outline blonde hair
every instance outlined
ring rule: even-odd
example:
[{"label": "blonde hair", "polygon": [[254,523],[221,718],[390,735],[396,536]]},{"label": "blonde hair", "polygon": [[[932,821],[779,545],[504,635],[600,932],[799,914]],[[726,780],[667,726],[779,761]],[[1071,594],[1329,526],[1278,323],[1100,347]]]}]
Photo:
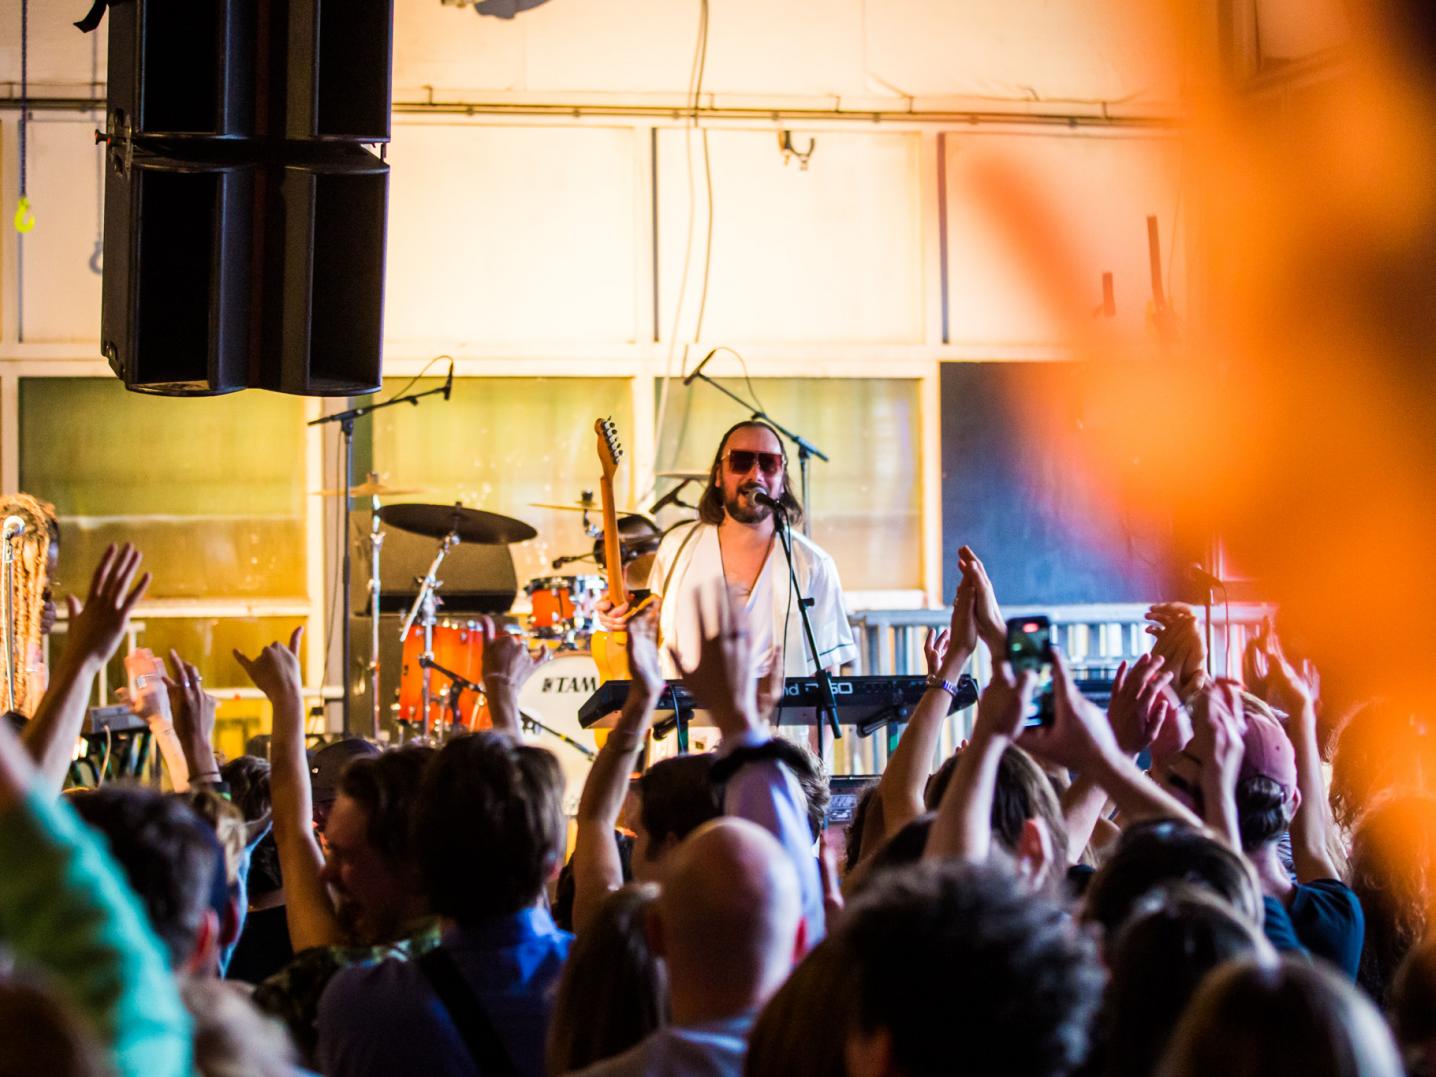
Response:
[{"label": "blonde hair", "polygon": [[[15,555],[13,592],[15,637],[13,643],[15,663],[14,709],[28,715],[33,714],[45,689],[44,669],[30,666],[32,656],[41,654],[41,625],[44,603],[44,593],[48,585],[48,557],[56,529],[55,507],[25,493],[15,493],[0,497],[0,517],[16,515],[25,521],[25,532],[14,541]],[[0,701],[5,701],[8,671],[0,653]]]}]

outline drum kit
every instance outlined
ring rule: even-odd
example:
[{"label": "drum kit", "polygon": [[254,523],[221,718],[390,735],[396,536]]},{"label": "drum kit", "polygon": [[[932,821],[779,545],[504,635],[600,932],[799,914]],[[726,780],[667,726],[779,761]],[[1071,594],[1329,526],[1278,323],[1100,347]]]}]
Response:
[{"label": "drum kit", "polygon": [[[402,651],[397,689],[391,686],[390,711],[398,737],[438,739],[491,725],[482,689],[484,627],[476,620],[441,616],[444,564],[459,545],[505,546],[537,537],[537,530],[519,519],[458,504],[381,504],[381,499],[425,492],[386,486],[373,473],[365,483],[352,487],[351,495],[371,502],[369,608],[371,656],[367,670],[374,731],[384,728],[380,687],[380,561],[386,527],[437,541],[433,557],[412,596],[399,629]],[[598,572],[545,575],[530,580],[521,588],[528,601],[529,611],[513,609],[498,618],[502,629],[527,641],[531,650],[545,652],[543,663],[519,692],[520,716],[530,737],[554,751],[565,772],[572,809],[596,750],[592,732],[580,726],[578,708],[599,686],[598,672],[588,646],[597,625],[597,605],[605,593],[603,537],[598,503],[588,492],[568,503],[534,504],[535,508],[581,513],[581,527],[592,548],[553,560],[555,572],[571,565],[593,564]],[[644,588],[664,531],[648,516],[631,512],[619,517],[622,560],[630,587]],[[343,490],[320,493],[342,496]]]}]

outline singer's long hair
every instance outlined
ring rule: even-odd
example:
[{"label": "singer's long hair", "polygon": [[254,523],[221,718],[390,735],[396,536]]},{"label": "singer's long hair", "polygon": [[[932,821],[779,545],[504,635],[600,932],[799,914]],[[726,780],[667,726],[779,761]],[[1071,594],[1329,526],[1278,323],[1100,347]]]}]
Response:
[{"label": "singer's long hair", "polygon": [[719,482],[720,470],[724,465],[723,459],[727,443],[733,434],[743,429],[760,428],[772,433],[780,448],[783,458],[782,476],[783,480],[782,495],[777,499],[787,512],[789,523],[796,526],[802,522],[803,509],[794,492],[788,469],[786,452],[782,451],[782,438],[774,428],[767,423],[756,420],[746,420],[729,428],[720,440],[710,471],[707,488],[698,504],[699,517],[705,523],[716,525],[721,524],[725,517],[723,494]]},{"label": "singer's long hair", "polygon": [[[47,561],[51,544],[58,542],[58,530],[54,507],[22,492],[0,497],[0,518],[13,515],[25,521],[25,532],[14,541],[15,555],[13,592],[15,681],[14,704],[16,711],[32,716],[44,691],[46,679],[41,664],[41,622],[46,590],[49,586]],[[2,650],[0,650],[0,708],[4,707],[7,672]]]}]

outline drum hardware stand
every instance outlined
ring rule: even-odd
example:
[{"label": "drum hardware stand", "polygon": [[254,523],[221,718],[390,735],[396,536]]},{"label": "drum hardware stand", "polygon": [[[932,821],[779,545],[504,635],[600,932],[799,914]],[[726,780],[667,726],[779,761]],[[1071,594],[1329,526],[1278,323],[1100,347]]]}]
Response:
[{"label": "drum hardware stand", "polygon": [[[351,721],[350,704],[351,700],[350,675],[352,656],[350,587],[351,583],[351,558],[350,525],[352,474],[352,440],[355,421],[371,412],[401,403],[416,405],[424,397],[441,394],[448,400],[451,389],[451,381],[446,385],[415,393],[404,395],[322,416],[305,424],[310,427],[338,422],[342,437],[344,488],[342,529],[340,533],[342,552],[342,621],[341,642],[343,667],[341,709],[343,730],[347,736],[355,733]],[[376,699],[369,736],[378,739],[379,711]]]},{"label": "drum hardware stand", "polygon": [[432,721],[430,710],[432,697],[431,676],[433,665],[433,632],[438,602],[436,591],[443,585],[436,575],[449,550],[460,541],[457,531],[450,531],[441,541],[435,557],[421,582],[420,590],[400,629],[399,638],[402,643],[417,617],[423,629],[423,648],[420,663],[423,670],[421,700],[423,716],[423,733],[427,738],[431,733]]},{"label": "drum hardware stand", "polygon": [[[379,511],[379,498],[376,493],[371,499],[371,525],[368,537],[371,555],[371,577],[369,582],[370,604],[370,633],[371,653],[368,668],[370,684],[372,736],[377,740],[381,727],[380,671],[380,638],[381,550],[384,538]],[[378,473],[371,473],[371,479],[377,482]]]},{"label": "drum hardware stand", "polygon": [[809,494],[810,460],[814,457],[828,463],[830,458],[805,438],[783,426],[760,409],[755,402],[751,403],[710,378],[701,369],[706,358],[685,381],[685,386],[692,380],[700,380],[721,392],[751,412],[750,419],[766,423],[797,447],[800,469],[801,502],[804,508],[803,521],[803,534],[811,538],[811,518]]},{"label": "drum hardware stand", "polygon": [[[485,689],[480,685],[441,665],[429,657],[421,657],[418,662],[427,671],[437,672],[451,681],[448,691],[450,699],[449,707],[453,715],[451,729],[459,723],[459,697],[463,691],[471,691],[487,697]],[[595,758],[597,753],[565,734],[524,712],[519,712],[520,723],[526,731],[545,733],[559,740],[589,759]]]}]

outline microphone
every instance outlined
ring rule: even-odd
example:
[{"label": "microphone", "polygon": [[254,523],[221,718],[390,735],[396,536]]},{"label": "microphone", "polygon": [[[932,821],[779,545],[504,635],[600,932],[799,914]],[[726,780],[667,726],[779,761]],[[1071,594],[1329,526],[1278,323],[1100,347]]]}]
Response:
[{"label": "microphone", "polygon": [[684,387],[688,387],[699,375],[705,365],[716,353],[716,348],[706,354],[693,371],[684,378],[682,384]]},{"label": "microphone", "polygon": [[0,528],[0,532],[5,540],[13,539],[24,533],[26,528],[24,519],[16,515],[10,515],[5,518]]},{"label": "microphone", "polygon": [[1223,580],[1209,572],[1200,563],[1193,563],[1188,570],[1188,574],[1193,581],[1209,589],[1225,589],[1226,585]]},{"label": "microphone", "polygon": [[768,508],[782,518],[786,518],[786,509],[781,503],[762,490],[755,490],[752,496],[755,502]]},{"label": "microphone", "polygon": [[443,389],[443,397],[446,402],[450,399],[453,384],[454,370],[454,363],[451,359],[450,362],[446,382]]},{"label": "microphone", "polygon": [[684,508],[693,508],[680,500],[680,494],[692,480],[685,478],[658,499],[650,508],[648,514],[652,516],[657,514],[660,510],[670,505],[674,505]]}]

